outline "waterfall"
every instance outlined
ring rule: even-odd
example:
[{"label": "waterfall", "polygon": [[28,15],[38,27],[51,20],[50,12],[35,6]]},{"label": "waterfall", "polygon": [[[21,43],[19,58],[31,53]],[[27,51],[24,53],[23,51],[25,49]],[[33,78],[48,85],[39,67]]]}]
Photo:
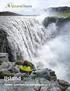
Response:
[{"label": "waterfall", "polygon": [[31,17],[15,16],[10,17],[12,16],[1,16],[0,19],[0,29],[4,30],[7,34],[7,38],[10,46],[12,50],[12,54],[16,57],[16,53],[18,55],[22,55],[20,56],[24,59],[32,60],[32,58],[38,56],[37,51],[37,49],[41,47],[41,46],[45,44],[45,42],[51,37],[48,35],[52,35],[55,31],[55,29],[53,32],[51,28],[50,31],[45,31],[47,30],[43,27],[42,23],[39,22],[37,18],[36,20],[36,17]]},{"label": "waterfall", "polygon": [[42,28],[38,21],[34,18],[28,18],[21,16],[23,17],[18,16],[14,16],[10,17],[11,16],[6,17],[2,17],[4,16],[0,17],[0,28],[4,30],[7,34],[8,35],[7,38],[11,48],[12,48],[12,54],[13,52],[15,56],[17,54],[19,55],[20,53],[24,60],[25,59],[30,59],[30,61],[32,57],[37,55],[37,54],[36,52],[38,47],[43,44],[44,40],[42,43],[42,39],[44,39],[44,37],[43,37],[45,33],[43,31],[41,28]]},{"label": "waterfall", "polygon": [[54,21],[52,23],[50,19],[47,25],[48,26],[44,26],[43,24],[44,23],[39,20],[40,18],[36,16],[28,16],[30,17],[22,16],[0,16],[0,30],[2,30],[6,32],[7,34],[7,38],[10,48],[12,52],[12,54],[16,60],[17,55],[18,55],[23,58],[21,59],[26,59],[32,62],[37,66],[35,67],[41,67],[39,68],[47,67],[52,69],[55,70],[56,73],[58,77],[64,79],[69,80],[69,75],[70,77],[68,70],[69,72],[70,67],[69,66],[69,61],[70,57],[69,55],[69,51],[70,41],[69,43],[70,36],[69,27],[70,29],[69,23],[70,25],[69,21],[63,22],[61,22],[66,20],[65,18],[60,21],[62,19],[57,19]]}]

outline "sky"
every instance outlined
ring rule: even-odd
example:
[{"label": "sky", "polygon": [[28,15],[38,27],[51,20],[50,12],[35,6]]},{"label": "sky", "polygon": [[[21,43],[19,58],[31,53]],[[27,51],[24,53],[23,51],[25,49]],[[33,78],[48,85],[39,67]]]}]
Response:
[{"label": "sky", "polygon": [[[23,14],[22,13],[28,14],[26,13],[33,13],[31,14],[37,13],[41,13],[42,10],[47,8],[52,7],[65,6],[70,6],[70,0],[0,0],[0,11],[11,11],[19,13]],[[8,6],[6,5],[10,3],[18,5],[29,5],[33,6],[31,8],[29,7],[30,8],[25,7],[19,8],[12,8],[6,7]]]}]

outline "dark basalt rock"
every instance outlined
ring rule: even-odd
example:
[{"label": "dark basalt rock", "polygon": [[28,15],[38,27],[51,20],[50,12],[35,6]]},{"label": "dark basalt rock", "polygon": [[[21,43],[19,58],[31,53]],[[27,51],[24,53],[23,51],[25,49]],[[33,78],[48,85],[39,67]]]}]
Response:
[{"label": "dark basalt rock", "polygon": [[66,91],[70,91],[70,87],[69,86],[66,90]]},{"label": "dark basalt rock", "polygon": [[[7,53],[8,55],[9,62],[10,60],[11,62],[16,60],[15,59],[13,52],[12,54],[12,50],[7,39],[7,35],[8,36],[6,32],[4,31],[6,30],[0,29],[0,53]],[[0,59],[2,59],[1,57]],[[4,58],[4,57],[3,56],[3,58]],[[3,59],[3,61],[4,61],[4,60]]]},{"label": "dark basalt rock", "polygon": [[57,18],[56,23],[57,26],[60,27],[64,26],[64,24],[67,24],[65,23],[70,22],[70,17],[66,18]]},{"label": "dark basalt rock", "polygon": [[58,80],[58,82],[60,86],[60,88],[63,90],[61,91],[65,91],[70,85],[69,83],[63,80]]},{"label": "dark basalt rock", "polygon": [[66,7],[61,7],[49,8],[50,11],[57,12],[61,12],[70,11],[70,7],[64,6]]},{"label": "dark basalt rock", "polygon": [[64,25],[65,23],[70,22],[70,17],[66,18],[62,18],[54,17],[46,17],[43,21],[44,28],[45,26],[47,28],[49,24],[55,23],[57,27],[58,26],[59,27]]},{"label": "dark basalt rock", "polygon": [[8,54],[6,53],[0,53],[0,65],[1,65],[3,61],[8,61]]},{"label": "dark basalt rock", "polygon": [[7,36],[6,32],[3,31],[3,29],[0,29],[0,52],[3,53],[3,52],[6,53],[6,49],[7,41]]},{"label": "dark basalt rock", "polygon": [[0,16],[20,16],[22,15],[12,12],[7,11],[3,12],[0,12]]},{"label": "dark basalt rock", "polygon": [[67,82],[63,80],[58,80],[58,83],[63,86],[70,86],[70,84]]},{"label": "dark basalt rock", "polygon": [[56,18],[54,17],[46,17],[43,22],[43,24],[46,28],[49,24],[54,23],[56,22]]},{"label": "dark basalt rock", "polygon": [[9,71],[3,71],[5,72],[1,71],[0,72],[0,79],[4,79],[5,76],[10,77],[10,76],[13,77],[14,75],[14,73],[10,73]]},{"label": "dark basalt rock", "polygon": [[[7,70],[5,71],[0,71],[0,79],[4,79],[4,76],[8,76],[9,78],[9,76],[14,77],[20,77],[21,75],[22,81],[19,81],[19,84],[22,84],[20,83],[25,84],[36,84],[34,85],[38,84],[42,86],[25,86],[27,87],[22,86],[24,91],[70,91],[70,84],[68,82],[61,80],[57,79],[55,72],[47,68],[44,69],[37,70],[31,73],[33,74],[30,75],[22,73],[18,72],[20,73],[14,73],[16,72],[10,73],[11,72]],[[20,91],[22,91],[22,88],[20,87],[21,90]],[[16,81],[15,84],[18,84],[16,82],[18,81]],[[7,88],[10,89],[10,87]],[[13,91],[15,91],[14,88]],[[16,90],[18,91],[20,90]],[[43,84],[45,85],[42,85]]]},{"label": "dark basalt rock", "polygon": [[57,78],[54,71],[50,70],[46,68],[46,69],[35,71],[33,72],[33,76],[38,77],[44,78],[48,80],[56,80]]}]

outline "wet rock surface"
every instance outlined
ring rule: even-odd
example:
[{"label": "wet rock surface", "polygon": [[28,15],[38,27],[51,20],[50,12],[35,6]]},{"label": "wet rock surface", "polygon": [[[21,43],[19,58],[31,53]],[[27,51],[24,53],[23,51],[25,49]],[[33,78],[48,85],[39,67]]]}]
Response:
[{"label": "wet rock surface", "polygon": [[[38,69],[32,72],[30,75],[19,72],[21,71],[16,71],[16,69],[11,72],[9,71],[11,70],[8,70],[8,67],[12,67],[10,69],[14,69],[15,66],[13,65],[16,63],[8,62],[6,66],[6,64],[5,61],[1,66],[0,71],[0,91],[17,91],[15,90],[20,91],[24,91],[22,90],[27,91],[70,91],[70,84],[67,82],[66,81],[57,79],[57,77],[55,73],[55,72],[50,69],[46,68],[42,69]],[[19,77],[21,76],[21,80],[7,81],[3,80],[4,76]],[[10,86],[6,86],[6,82],[8,84],[13,84]]]},{"label": "wet rock surface", "polygon": [[66,91],[70,91],[70,87],[68,87]]},{"label": "wet rock surface", "polygon": [[56,23],[56,26],[60,27],[64,25],[66,23],[70,21],[70,17],[65,17],[67,18],[62,17],[64,18],[58,17],[46,17],[43,22],[44,27],[46,27],[47,28],[49,24]]},{"label": "wet rock surface", "polygon": [[15,61],[14,57],[14,53],[13,55],[12,50],[8,41],[7,36],[8,36],[6,32],[2,29],[0,29],[0,62],[3,61],[8,61],[8,60],[12,62],[13,61]]}]

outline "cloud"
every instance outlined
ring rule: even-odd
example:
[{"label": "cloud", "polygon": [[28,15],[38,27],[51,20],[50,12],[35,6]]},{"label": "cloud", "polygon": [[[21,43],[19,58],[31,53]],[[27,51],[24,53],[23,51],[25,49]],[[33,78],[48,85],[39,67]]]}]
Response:
[{"label": "cloud", "polygon": [[[19,13],[23,13],[22,14],[25,12],[26,14],[27,12],[31,14],[32,12],[32,15],[35,10],[35,13],[39,13],[45,8],[52,7],[65,6],[70,6],[70,0],[19,0],[21,1],[17,0],[1,0],[0,3],[0,11],[11,11]],[[6,6],[8,3],[19,4],[21,4],[32,5],[32,9],[28,8],[16,8],[18,9],[14,8],[15,9],[11,8],[6,8]]]}]

